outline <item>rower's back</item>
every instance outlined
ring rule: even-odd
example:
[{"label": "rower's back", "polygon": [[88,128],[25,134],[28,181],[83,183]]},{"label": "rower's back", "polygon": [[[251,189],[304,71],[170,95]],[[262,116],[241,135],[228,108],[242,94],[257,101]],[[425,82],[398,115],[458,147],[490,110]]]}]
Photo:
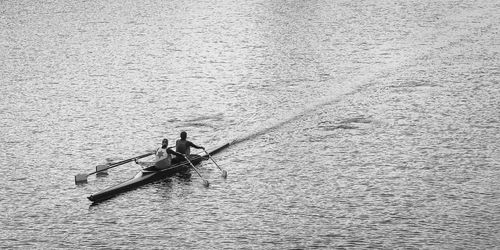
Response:
[{"label": "rower's back", "polygon": [[176,150],[177,152],[182,154],[189,155],[190,153],[190,148],[189,141],[188,141],[184,139],[180,139],[176,141]]}]

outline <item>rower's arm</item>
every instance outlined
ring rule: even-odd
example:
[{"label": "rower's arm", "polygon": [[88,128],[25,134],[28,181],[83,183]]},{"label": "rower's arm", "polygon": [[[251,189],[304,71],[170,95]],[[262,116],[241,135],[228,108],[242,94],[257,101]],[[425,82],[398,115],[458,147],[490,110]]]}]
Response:
[{"label": "rower's arm", "polygon": [[191,146],[198,149],[206,149],[204,147],[193,144],[195,143],[189,142],[190,143],[190,147]]}]

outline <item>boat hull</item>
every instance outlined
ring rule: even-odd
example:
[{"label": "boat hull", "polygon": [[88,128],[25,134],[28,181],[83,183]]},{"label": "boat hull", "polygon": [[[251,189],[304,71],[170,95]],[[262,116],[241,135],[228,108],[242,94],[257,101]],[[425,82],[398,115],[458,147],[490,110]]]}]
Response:
[{"label": "boat hull", "polygon": [[[88,199],[93,202],[98,202],[106,200],[111,198],[122,193],[159,180],[166,178],[171,177],[179,173],[184,173],[189,171],[190,167],[189,162],[184,162],[177,164],[177,166],[166,169],[156,171],[148,170],[148,168],[142,170],[138,173],[132,178],[124,182],[111,187],[105,189],[89,196]],[[207,158],[195,155],[190,156],[191,162],[195,165],[197,165]]]},{"label": "boat hull", "polygon": [[[132,178],[124,182],[111,187],[107,188],[89,196],[88,199],[93,202],[96,203],[109,199],[120,194],[134,189],[147,184],[173,176],[180,173],[188,173],[191,167],[188,162],[185,161],[177,164],[173,167],[161,170],[154,170],[151,167],[143,169]],[[199,164],[203,161],[208,159],[208,155],[201,156],[197,155],[190,155],[189,158],[191,162],[195,166]],[[211,155],[218,152],[230,144],[226,144],[210,152]]]}]

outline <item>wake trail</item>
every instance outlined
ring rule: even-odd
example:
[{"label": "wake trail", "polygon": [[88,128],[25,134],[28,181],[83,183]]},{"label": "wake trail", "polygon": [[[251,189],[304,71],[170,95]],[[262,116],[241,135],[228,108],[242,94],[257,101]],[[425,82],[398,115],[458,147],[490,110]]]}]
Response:
[{"label": "wake trail", "polygon": [[[342,85],[335,89],[330,89],[324,98],[318,100],[302,109],[301,111],[292,113],[281,120],[275,121],[270,125],[260,128],[263,124],[259,124],[259,128],[252,129],[251,133],[237,137],[228,144],[235,145],[255,138],[282,127],[290,123],[317,111],[321,107],[333,104],[340,101],[347,96],[362,91],[379,83],[379,79],[383,79],[390,75],[399,74],[408,68],[414,67],[424,58],[431,57],[436,54],[441,54],[448,49],[452,49],[466,41],[468,36],[474,35],[474,32],[488,28],[489,27],[475,27],[457,35],[455,26],[445,24],[448,22],[457,23],[466,23],[467,19],[472,19],[476,16],[480,16],[483,12],[478,8],[475,12],[469,9],[458,12],[452,13],[440,21],[444,27],[440,29],[418,34],[418,40],[415,40],[416,36],[410,36],[406,39],[401,41],[402,45],[400,54],[388,59],[384,64],[373,64],[359,69],[358,74],[354,77],[346,76],[342,81]],[[379,49],[384,49],[393,50],[391,44],[382,44]],[[462,15],[466,10],[469,15]],[[429,41],[432,41],[432,46],[428,46]]]}]

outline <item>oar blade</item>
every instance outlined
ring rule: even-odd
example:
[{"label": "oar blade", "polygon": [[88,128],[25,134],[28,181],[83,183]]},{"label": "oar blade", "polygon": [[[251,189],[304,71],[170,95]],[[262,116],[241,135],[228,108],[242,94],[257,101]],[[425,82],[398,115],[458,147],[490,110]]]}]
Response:
[{"label": "oar blade", "polygon": [[109,169],[111,165],[97,165],[96,168],[96,175],[99,176],[103,176],[108,175],[107,169]]},{"label": "oar blade", "polygon": [[82,184],[87,183],[87,176],[89,175],[85,174],[77,174],[75,177],[75,184]]},{"label": "oar blade", "polygon": [[203,183],[204,187],[208,188],[209,186],[209,182],[207,180],[203,180]]},{"label": "oar blade", "polygon": [[222,176],[225,180],[227,177],[227,172],[228,171],[224,170],[222,172]]}]

